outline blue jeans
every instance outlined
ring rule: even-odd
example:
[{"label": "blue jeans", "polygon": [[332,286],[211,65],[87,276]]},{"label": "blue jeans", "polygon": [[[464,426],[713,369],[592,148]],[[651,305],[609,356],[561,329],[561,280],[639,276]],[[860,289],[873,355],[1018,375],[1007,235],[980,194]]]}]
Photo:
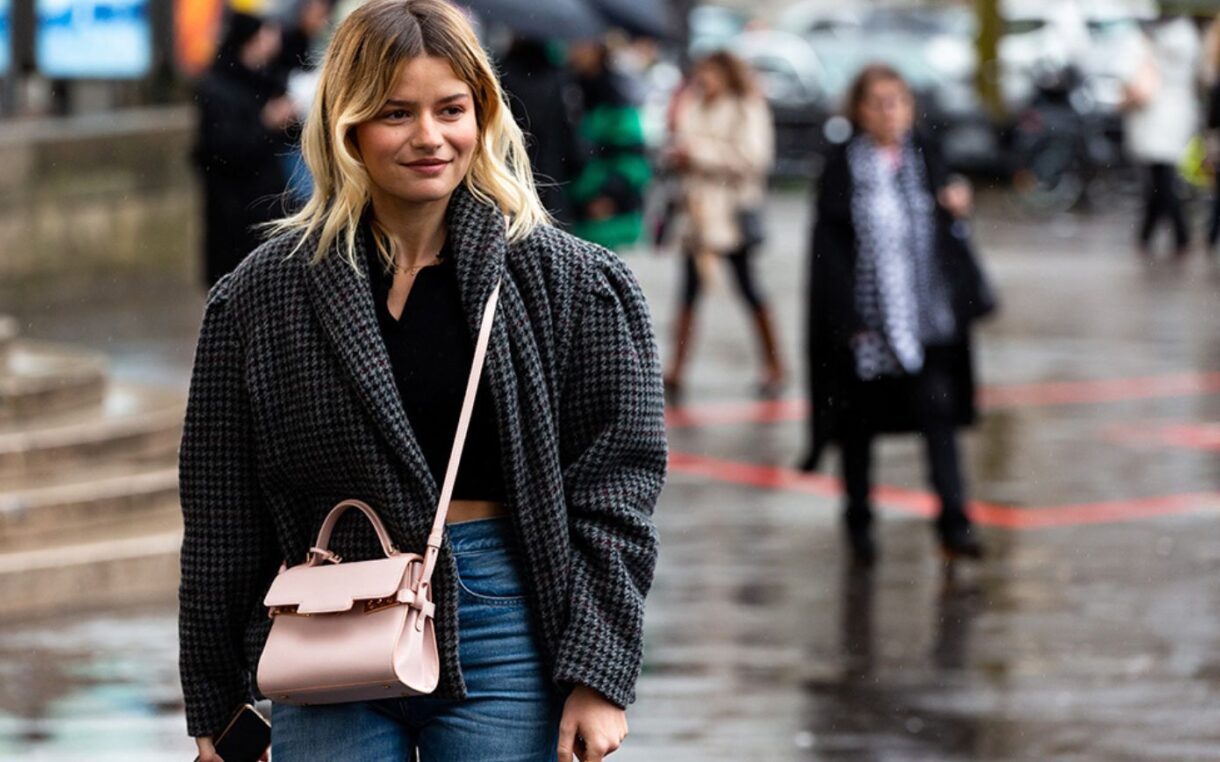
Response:
[{"label": "blue jeans", "polygon": [[550,762],[557,759],[558,728],[565,696],[552,682],[540,654],[520,570],[522,562],[507,519],[497,518],[450,524],[446,530],[456,559],[459,581],[459,657],[469,696],[461,701],[424,696],[309,707],[272,704],[272,753],[274,762],[353,760],[361,762],[401,762],[418,759],[422,762]]}]

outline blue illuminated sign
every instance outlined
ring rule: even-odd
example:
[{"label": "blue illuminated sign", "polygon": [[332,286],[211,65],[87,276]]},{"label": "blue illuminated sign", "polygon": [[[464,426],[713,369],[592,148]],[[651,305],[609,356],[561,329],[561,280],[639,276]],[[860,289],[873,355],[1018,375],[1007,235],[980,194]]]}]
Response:
[{"label": "blue illuminated sign", "polygon": [[151,64],[151,36],[148,18],[148,0],[36,0],[37,17],[36,56],[38,69],[47,77],[61,78],[138,78],[147,75]]},{"label": "blue illuminated sign", "polygon": [[7,74],[10,66],[11,48],[10,35],[11,21],[10,0],[0,0],[0,76]]}]

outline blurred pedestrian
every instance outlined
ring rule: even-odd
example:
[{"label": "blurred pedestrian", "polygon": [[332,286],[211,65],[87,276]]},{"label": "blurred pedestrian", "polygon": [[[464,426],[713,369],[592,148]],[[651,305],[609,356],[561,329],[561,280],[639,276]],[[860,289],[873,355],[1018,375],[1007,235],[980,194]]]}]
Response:
[{"label": "blurred pedestrian", "polygon": [[194,157],[201,171],[204,191],[205,279],[209,288],[232,269],[261,241],[254,227],[283,214],[282,197],[286,184],[281,155],[286,147],[286,130],[296,117],[294,108],[270,67],[282,49],[280,27],[253,15],[232,12],[214,64],[198,83],[199,131]]},{"label": "blurred pedestrian", "polygon": [[[427,581],[407,571],[411,595],[375,601],[392,623],[416,622],[437,660],[398,666],[439,678],[433,692],[392,698],[298,704],[302,696],[272,696],[272,754],[277,762],[325,760],[468,762],[602,759],[622,744],[641,666],[643,617],[658,552],[653,513],[667,464],[661,375],[648,307],[635,277],[618,256],[551,227],[534,189],[521,134],[506,104],[494,69],[465,15],[447,0],[368,0],[349,15],[332,37],[302,143],[316,181],[313,196],[210,293],[196,353],[180,453],[180,489],[184,523],[180,601],[180,667],[188,727],[204,762],[217,762],[212,741],[236,707],[252,700],[270,623],[262,601],[281,564],[365,561],[409,551],[426,557]],[[366,526],[341,522],[330,544],[313,547],[333,506],[350,497],[372,505],[384,526],[381,542]],[[352,653],[335,651],[335,663],[304,663],[324,685],[360,678]],[[324,651],[330,641],[324,631],[304,645]]]},{"label": "blurred pedestrian", "polygon": [[734,276],[740,297],[749,309],[760,349],[763,368],[758,390],[761,396],[774,397],[782,391],[786,377],[770,308],[758,284],[752,263],[764,237],[762,218],[768,172],[774,157],[774,128],[769,107],[756,86],[746,62],[722,50],[704,58],[695,65],[691,86],[683,91],[675,111],[675,128],[665,161],[679,173],[681,201],[686,220],[682,244],[682,283],[670,364],[664,380],[671,399],[680,399],[686,362],[692,348],[695,307],[705,284],[722,261],[727,262]]},{"label": "blurred pedestrian", "polygon": [[1209,89],[1220,82],[1220,13],[1218,13],[1208,25],[1202,40],[1198,68],[1198,77],[1202,85]]},{"label": "blurred pedestrian", "polygon": [[291,0],[283,16],[281,51],[273,65],[277,75],[286,82],[293,72],[299,70],[314,70],[320,64],[318,47],[329,28],[334,0]]},{"label": "blurred pedestrian", "polygon": [[282,50],[271,67],[294,105],[297,118],[289,130],[285,150],[280,156],[287,181],[287,199],[293,208],[298,208],[306,202],[312,191],[312,179],[302,156],[299,124],[303,122],[310,108],[317,86],[320,46],[329,30],[333,0],[292,0],[284,16]]},{"label": "blurred pedestrian", "polygon": [[1211,217],[1208,230],[1207,245],[1210,252],[1214,253],[1220,241],[1220,14],[1217,15],[1209,26],[1205,51],[1204,79],[1207,89],[1206,136],[1206,150],[1214,184]]},{"label": "blurred pedestrian", "polygon": [[569,196],[570,184],[581,166],[575,114],[580,98],[576,83],[571,73],[563,64],[562,58],[556,60],[548,43],[524,38],[516,38],[501,62],[501,80],[516,120],[526,135],[526,144],[540,199],[556,223],[568,229],[575,220],[575,209]]},{"label": "blurred pedestrian", "polygon": [[630,246],[639,240],[643,227],[644,194],[652,175],[646,152],[640,110],[630,96],[632,89],[621,73],[611,66],[609,47],[599,41],[577,41],[569,47],[569,60],[576,74],[581,94],[579,122],[583,165],[571,186],[570,197],[576,208],[577,222],[570,228],[575,235],[613,249]]},{"label": "blurred pedestrian", "polygon": [[1146,32],[1143,48],[1133,59],[1126,81],[1123,103],[1125,146],[1133,160],[1143,166],[1145,174],[1144,211],[1137,238],[1140,254],[1146,258],[1152,255],[1151,245],[1156,229],[1164,219],[1172,224],[1175,243],[1175,256],[1181,258],[1189,252],[1190,234],[1178,186],[1178,165],[1199,128],[1199,111],[1195,88],[1200,41],[1193,23],[1185,18],[1165,16],[1155,21]]},{"label": "blurred pedestrian", "polygon": [[931,479],[941,505],[935,529],[946,558],[981,558],[982,550],[967,512],[956,429],[975,420],[970,334],[973,321],[995,307],[966,237],[965,219],[972,205],[969,185],[949,177],[934,145],[914,130],[914,98],[902,75],[885,64],[866,67],[849,89],[848,115],[857,130],[854,137],[827,157],[816,203],[809,299],[809,354],[812,443],[802,467],[814,470],[827,443],[838,443],[846,492],[844,522],[854,560],[870,565],[877,554],[872,534],[871,473],[873,441],[881,433],[918,432],[924,438]]}]

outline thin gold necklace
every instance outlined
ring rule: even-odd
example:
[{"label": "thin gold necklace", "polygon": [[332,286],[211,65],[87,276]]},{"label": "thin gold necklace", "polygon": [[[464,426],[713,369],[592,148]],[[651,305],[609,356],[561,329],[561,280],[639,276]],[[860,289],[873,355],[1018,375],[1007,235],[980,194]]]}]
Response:
[{"label": "thin gold necklace", "polygon": [[439,253],[432,261],[422,264],[410,267],[404,267],[400,266],[395,263],[390,263],[388,267],[389,271],[396,274],[408,274],[415,277],[423,268],[441,264],[445,259]]}]

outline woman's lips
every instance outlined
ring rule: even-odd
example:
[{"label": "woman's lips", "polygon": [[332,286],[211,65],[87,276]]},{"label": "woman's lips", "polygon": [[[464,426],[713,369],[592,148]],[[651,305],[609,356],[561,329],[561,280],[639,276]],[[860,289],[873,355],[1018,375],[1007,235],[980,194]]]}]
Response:
[{"label": "woman's lips", "polygon": [[402,165],[419,174],[427,176],[436,176],[442,173],[451,162],[450,161],[426,160],[406,164]]}]

